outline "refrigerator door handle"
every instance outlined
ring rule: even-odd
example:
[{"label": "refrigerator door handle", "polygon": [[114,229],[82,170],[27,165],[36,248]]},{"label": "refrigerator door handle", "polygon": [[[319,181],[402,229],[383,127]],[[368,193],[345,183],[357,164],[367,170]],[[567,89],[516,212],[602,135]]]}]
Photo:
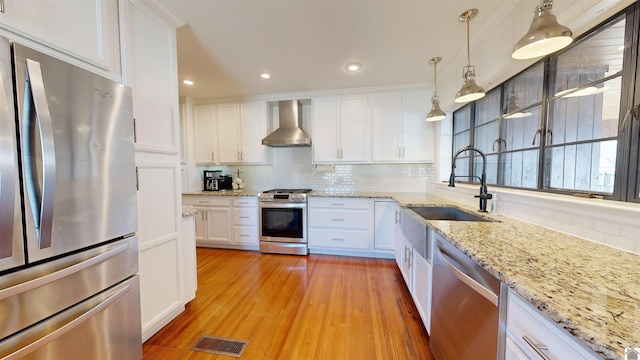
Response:
[{"label": "refrigerator door handle", "polygon": [[[33,106],[35,114],[31,114],[31,106],[25,106],[24,126],[23,137],[25,152],[35,150],[31,142],[31,129],[37,129],[40,140],[40,154],[32,154],[42,159],[41,180],[38,178],[37,161],[33,160],[33,156],[25,155],[25,170],[27,174],[27,190],[32,210],[39,249],[47,248],[51,246],[53,224],[53,212],[55,193],[56,167],[54,139],[52,121],[46,94],[40,63],[30,59],[26,59],[27,73],[25,91],[25,103],[30,100]],[[34,118],[37,123],[32,125]]]},{"label": "refrigerator door handle", "polygon": [[15,201],[16,183],[16,171],[17,167],[15,159],[15,153],[13,137],[13,130],[11,124],[14,119],[10,113],[7,101],[7,95],[5,91],[5,81],[4,74],[0,73],[0,132],[2,140],[0,143],[0,259],[13,256],[13,231]]}]

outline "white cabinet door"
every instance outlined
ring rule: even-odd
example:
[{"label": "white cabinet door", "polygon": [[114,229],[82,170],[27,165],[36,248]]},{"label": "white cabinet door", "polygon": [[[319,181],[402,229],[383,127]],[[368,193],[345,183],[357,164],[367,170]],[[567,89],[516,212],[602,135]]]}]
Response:
[{"label": "white cabinet door", "polygon": [[173,154],[178,154],[178,101],[177,90],[175,30],[168,27],[165,22],[150,11],[139,8],[140,4],[132,2],[125,16],[125,27],[127,31],[124,42],[127,56],[127,67],[125,73],[125,83],[133,88],[133,110],[135,121],[135,132],[136,150]]},{"label": "white cabinet door", "polygon": [[375,224],[374,231],[374,248],[378,250],[394,250],[394,245],[395,235],[397,218],[396,205],[395,201],[375,201],[374,204]]},{"label": "white cabinet door", "polygon": [[317,98],[313,99],[312,143],[313,149],[313,157],[314,163],[330,162],[331,163],[339,161],[339,151],[340,101],[339,97],[329,97],[327,98]]},{"label": "white cabinet door", "polygon": [[413,251],[413,287],[412,292],[415,303],[424,325],[428,332],[430,332],[431,299],[432,265],[417,252]]},{"label": "white cabinet door", "polygon": [[194,155],[196,164],[215,164],[217,160],[217,138],[215,135],[215,130],[217,127],[214,105],[196,105],[194,108],[194,117],[193,121],[194,135]]},{"label": "white cabinet door", "polygon": [[367,114],[367,96],[349,96],[347,97],[342,97],[340,107],[340,161],[347,162],[366,162],[367,158]]},{"label": "white cabinet door", "polygon": [[266,102],[253,102],[251,103],[245,103],[241,104],[241,113],[240,132],[241,141],[240,152],[240,161],[243,163],[254,163],[258,164],[267,162],[267,147],[261,144],[261,140],[267,136]]},{"label": "white cabinet door", "polygon": [[399,136],[401,115],[401,97],[400,93],[386,93],[384,94],[376,94],[371,96],[371,120],[372,126],[371,133],[372,150],[371,157],[372,161],[381,162],[392,162],[399,161],[402,157],[402,148],[399,142]]},{"label": "white cabinet door", "polygon": [[221,244],[232,244],[231,229],[231,208],[207,208],[207,227],[208,231],[207,242]]},{"label": "white cabinet door", "polygon": [[240,122],[240,104],[222,104],[216,106],[217,110],[218,126],[217,134],[220,153],[219,163],[236,163],[240,162],[240,133],[241,129]]},{"label": "white cabinet door", "polygon": [[402,101],[401,138],[403,150],[403,156],[401,160],[404,162],[433,162],[435,157],[435,130],[436,124],[425,120],[426,116],[430,109],[429,93],[426,91],[408,91],[402,93]]},{"label": "white cabinet door", "polygon": [[195,237],[196,241],[201,241],[207,239],[207,218],[206,220],[207,212],[206,214],[207,208],[196,207],[195,209],[198,211],[196,215],[194,215],[195,225]]},{"label": "white cabinet door", "polygon": [[29,39],[61,52],[83,62],[80,66],[92,65],[94,71],[100,72],[115,79],[120,73],[120,60],[118,26],[118,1],[93,0],[73,1],[45,0],[34,1],[16,0],[4,0],[4,13],[0,13],[0,27],[8,32],[13,40],[15,35]]}]

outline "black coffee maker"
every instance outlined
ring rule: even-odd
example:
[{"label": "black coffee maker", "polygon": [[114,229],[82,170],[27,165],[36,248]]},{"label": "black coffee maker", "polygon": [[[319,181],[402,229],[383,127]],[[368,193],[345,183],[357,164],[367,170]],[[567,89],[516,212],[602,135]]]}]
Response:
[{"label": "black coffee maker", "polygon": [[222,172],[221,170],[203,170],[203,182],[204,184],[203,191],[216,191],[220,190],[220,179]]}]

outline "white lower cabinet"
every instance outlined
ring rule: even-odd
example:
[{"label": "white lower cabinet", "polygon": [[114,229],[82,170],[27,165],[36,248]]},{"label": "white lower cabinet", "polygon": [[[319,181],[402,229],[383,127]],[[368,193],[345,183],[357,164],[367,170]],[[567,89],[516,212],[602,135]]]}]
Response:
[{"label": "white lower cabinet", "polygon": [[[431,310],[432,268],[432,260],[430,257],[433,251],[427,250],[426,254],[421,253],[417,247],[414,247],[411,241],[422,241],[419,239],[407,239],[408,232],[402,228],[405,222],[410,220],[397,204],[398,212],[398,223],[396,227],[395,247],[395,259],[407,287],[411,294],[424,326],[430,334]],[[430,243],[422,232],[421,235],[426,243],[423,247],[428,249]],[[434,231],[430,229],[425,229],[426,233]]]},{"label": "white lower cabinet", "polygon": [[252,246],[258,246],[258,205],[256,197],[238,197],[233,199],[233,235],[234,243],[237,244]]},{"label": "white lower cabinet", "polygon": [[[505,360],[538,359],[587,359],[591,360],[600,359],[598,355],[589,349],[582,343],[519,296],[509,288],[508,292],[506,326]],[[503,291],[507,287],[503,285]]]},{"label": "white lower cabinet", "polygon": [[395,201],[374,201],[374,212],[375,216],[374,229],[374,248],[378,250],[394,250],[395,227],[398,220],[398,213]]},{"label": "white lower cabinet", "polygon": [[375,243],[375,229],[376,219],[375,214],[374,199],[310,197],[308,201],[308,245],[311,252],[360,256],[387,257],[392,256],[392,248],[386,249],[377,249]]},{"label": "white lower cabinet", "polygon": [[196,245],[200,247],[214,247],[254,250],[258,250],[258,217],[257,198],[248,196],[206,196],[183,196],[183,203],[194,206],[199,212],[195,216]]}]

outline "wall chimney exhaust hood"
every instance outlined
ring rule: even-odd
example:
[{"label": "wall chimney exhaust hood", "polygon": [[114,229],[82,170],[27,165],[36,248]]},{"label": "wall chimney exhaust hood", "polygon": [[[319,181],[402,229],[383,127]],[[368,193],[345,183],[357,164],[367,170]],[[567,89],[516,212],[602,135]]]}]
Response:
[{"label": "wall chimney exhaust hood", "polygon": [[279,101],[279,128],[274,131],[262,140],[263,145],[275,147],[300,146],[311,146],[311,139],[299,126],[299,117],[302,113],[302,109],[298,100],[288,100],[286,101]]}]

